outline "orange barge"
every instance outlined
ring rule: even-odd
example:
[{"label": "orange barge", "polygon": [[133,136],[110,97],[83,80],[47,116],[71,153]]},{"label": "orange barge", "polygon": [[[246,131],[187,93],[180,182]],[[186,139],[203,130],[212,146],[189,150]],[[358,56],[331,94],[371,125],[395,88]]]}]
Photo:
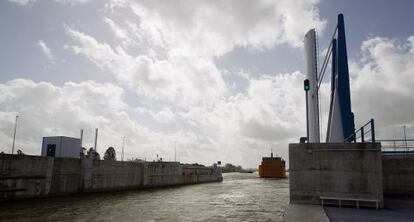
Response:
[{"label": "orange barge", "polygon": [[286,178],[285,160],[284,160],[280,157],[273,157],[273,153],[271,153],[271,157],[263,157],[262,159],[262,163],[259,167],[259,176],[263,178]]}]

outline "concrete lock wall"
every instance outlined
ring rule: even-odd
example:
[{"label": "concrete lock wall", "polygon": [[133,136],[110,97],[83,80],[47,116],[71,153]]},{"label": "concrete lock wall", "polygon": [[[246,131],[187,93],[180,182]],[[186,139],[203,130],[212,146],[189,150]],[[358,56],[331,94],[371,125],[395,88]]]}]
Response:
[{"label": "concrete lock wall", "polygon": [[[81,159],[71,158],[60,158],[20,155],[6,155],[0,155],[0,201],[48,196],[65,195],[69,194],[136,189],[152,187],[173,186],[197,183],[221,181],[221,172],[212,167],[191,167],[175,162],[128,162],[93,160],[85,158]],[[191,178],[185,175],[184,171],[188,173],[191,171]]]},{"label": "concrete lock wall", "polygon": [[98,160],[94,161],[86,158],[81,160],[84,162],[84,166],[86,166],[82,175],[82,180],[84,180],[82,190],[85,192],[93,192],[111,190],[119,190],[132,189],[142,187],[142,171],[143,163],[133,162],[106,161],[102,160]]},{"label": "concrete lock wall", "polygon": [[407,194],[414,195],[414,155],[410,154],[396,154],[388,155],[384,154],[382,157],[384,194]]},{"label": "concrete lock wall", "polygon": [[54,195],[69,194],[78,192],[80,188],[80,182],[81,178],[80,169],[81,165],[80,164],[80,159],[70,158],[56,158],[48,157],[49,164],[47,169],[53,173],[45,176],[50,182],[50,190],[47,194]]},{"label": "concrete lock wall", "polygon": [[148,178],[144,184],[145,187],[149,187],[168,186],[183,184],[181,176],[182,168],[179,162],[147,162],[149,163],[145,163],[144,171],[145,170],[147,175],[147,179]]},{"label": "concrete lock wall", "polygon": [[291,203],[320,204],[320,196],[379,199],[383,202],[381,147],[380,143],[341,143],[305,144],[289,144],[289,157],[290,199]]},{"label": "concrete lock wall", "polygon": [[184,165],[183,168],[182,179],[183,177],[183,183],[188,184],[201,183],[213,181],[217,181],[217,177],[216,172],[214,168],[209,168],[197,166],[188,165]]},{"label": "concrete lock wall", "polygon": [[16,199],[46,195],[46,177],[49,163],[47,158],[42,158],[25,156],[15,155],[0,155],[0,199]]}]

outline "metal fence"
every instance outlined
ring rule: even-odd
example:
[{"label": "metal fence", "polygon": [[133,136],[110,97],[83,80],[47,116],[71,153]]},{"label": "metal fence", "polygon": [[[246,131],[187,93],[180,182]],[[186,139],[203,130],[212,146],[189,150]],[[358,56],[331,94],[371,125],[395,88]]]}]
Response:
[{"label": "metal fence", "polygon": [[[383,153],[409,153],[414,154],[414,139],[395,139],[381,140],[377,140],[375,136],[375,126],[374,121],[375,120],[371,119],[365,124],[344,140],[344,142],[359,142],[363,143],[370,142],[374,143],[377,142],[381,143],[381,148]],[[404,136],[405,138],[405,133]]]},{"label": "metal fence", "polygon": [[402,152],[406,153],[407,152],[413,152],[414,154],[414,139],[395,139],[391,140],[377,140],[377,142],[380,142],[382,146],[382,152],[398,152],[398,153]]},{"label": "metal fence", "polygon": [[[377,142],[375,138],[375,130],[374,119],[370,119],[370,121],[369,121],[352,134],[343,141],[346,142],[358,142],[359,139],[361,143],[367,142],[371,142],[373,143]],[[366,137],[369,136],[369,138]]]}]

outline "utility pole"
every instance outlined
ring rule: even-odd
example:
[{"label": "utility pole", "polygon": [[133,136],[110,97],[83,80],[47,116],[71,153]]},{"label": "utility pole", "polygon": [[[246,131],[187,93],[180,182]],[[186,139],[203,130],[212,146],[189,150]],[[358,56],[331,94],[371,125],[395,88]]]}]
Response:
[{"label": "utility pole", "polygon": [[309,80],[307,79],[305,80],[304,81],[304,86],[306,101],[306,123],[307,139],[308,144],[309,142],[309,116],[308,112],[309,114],[308,107],[308,92],[310,88],[309,84]]},{"label": "utility pole", "polygon": [[126,137],[124,135],[123,140],[122,147],[121,160],[122,161],[124,161],[124,149],[125,141]]},{"label": "utility pole", "polygon": [[20,116],[16,115],[15,120],[15,124],[13,137],[12,150],[12,154],[14,154],[15,141],[17,128],[17,124],[18,118]]},{"label": "utility pole", "polygon": [[98,128],[96,128],[95,131],[95,138],[94,149],[96,153],[97,151],[97,146],[98,132]]},{"label": "utility pole", "polygon": [[82,152],[82,147],[83,143],[82,145],[83,141],[83,129],[81,129],[80,132],[80,152]]},{"label": "utility pole", "polygon": [[175,150],[174,157],[174,162],[176,162],[176,142],[175,140],[174,145]]}]

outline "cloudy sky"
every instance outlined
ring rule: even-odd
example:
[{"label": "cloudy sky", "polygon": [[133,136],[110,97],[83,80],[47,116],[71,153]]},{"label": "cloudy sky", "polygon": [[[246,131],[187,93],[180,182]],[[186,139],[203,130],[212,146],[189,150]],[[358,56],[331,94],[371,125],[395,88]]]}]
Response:
[{"label": "cloudy sky", "polygon": [[[174,159],[174,143],[177,148],[177,157],[182,162],[197,162],[209,165],[218,160],[248,167],[257,167],[262,156],[269,155],[270,149],[287,160],[288,143],[297,142],[305,134],[305,105],[302,84],[304,79],[303,36],[310,28],[317,28],[321,58],[336,23],[336,15],[342,11],[345,17],[351,80],[352,106],[357,127],[375,117],[379,139],[402,138],[402,125],[407,125],[407,137],[414,137],[414,34],[412,28],[414,2],[406,1],[356,1],[300,0],[260,1],[238,0],[210,1],[178,0],[172,1],[136,0],[9,0],[0,2],[0,151],[10,153],[15,115],[20,115],[15,146],[28,154],[40,154],[41,137],[60,135],[78,137],[81,128],[85,130],[84,147],[93,147],[94,128],[99,128],[98,150],[102,153],[108,146],[114,146],[120,156],[122,137],[126,137],[125,158],[145,158],[152,161],[158,154],[166,160]],[[322,121],[326,122],[329,85],[324,82],[322,92]],[[327,128],[322,125],[323,140]]]}]

